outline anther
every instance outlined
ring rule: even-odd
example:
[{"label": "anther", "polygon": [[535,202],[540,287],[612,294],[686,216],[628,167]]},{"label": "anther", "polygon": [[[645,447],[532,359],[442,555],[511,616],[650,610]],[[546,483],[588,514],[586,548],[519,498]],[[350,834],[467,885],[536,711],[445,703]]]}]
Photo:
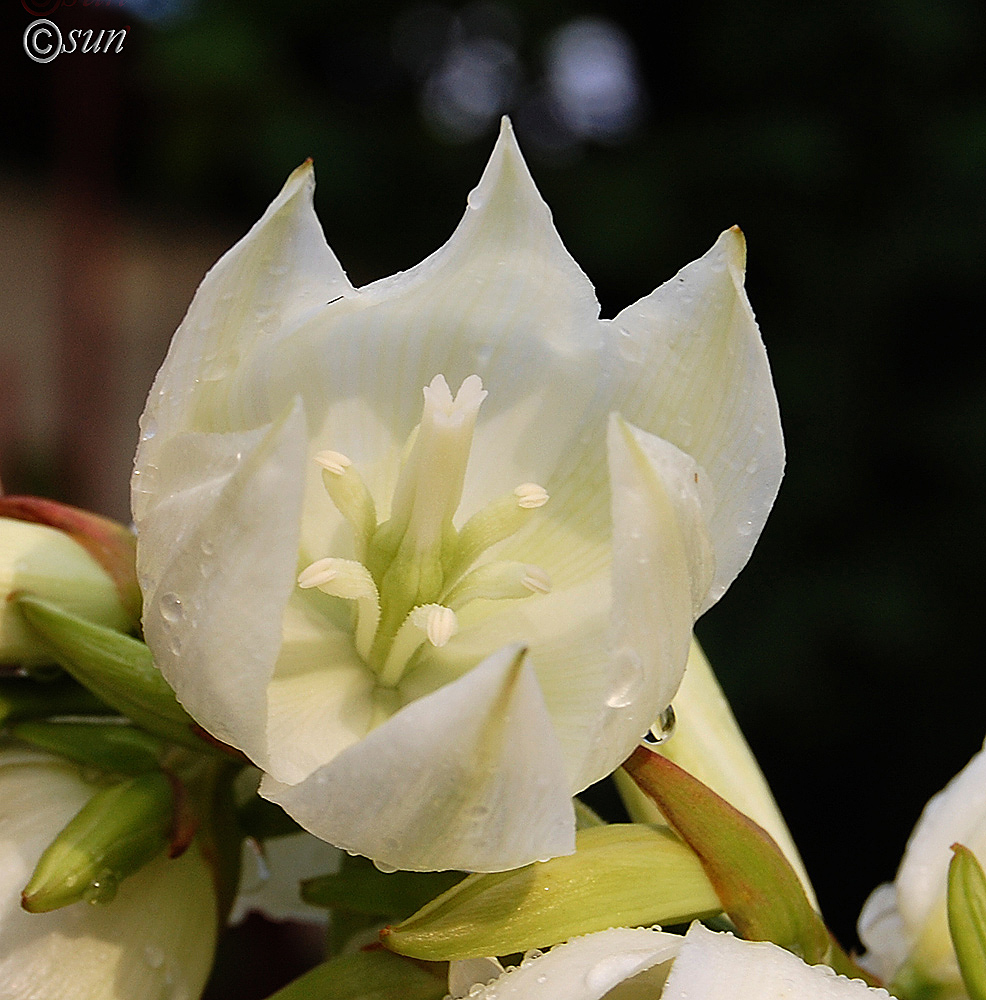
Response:
[{"label": "anther", "polygon": [[352,465],[352,461],[346,456],[340,452],[329,450],[318,452],[314,457],[314,461],[324,469],[336,475],[341,475]]},{"label": "anther", "polygon": [[518,506],[524,509],[535,509],[544,505],[549,500],[549,495],[544,488],[537,484],[533,483],[523,483],[516,487],[513,492],[516,497]]}]

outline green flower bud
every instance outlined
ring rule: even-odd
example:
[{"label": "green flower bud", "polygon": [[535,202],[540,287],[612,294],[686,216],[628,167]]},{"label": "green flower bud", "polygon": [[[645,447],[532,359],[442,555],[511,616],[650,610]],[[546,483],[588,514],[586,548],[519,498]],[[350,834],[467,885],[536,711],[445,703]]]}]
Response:
[{"label": "green flower bud", "polygon": [[165,743],[157,737],[128,725],[122,725],[115,722],[49,722],[27,721],[11,727],[11,735],[34,746],[52,752],[81,764],[124,775],[138,775],[158,769],[165,749]]},{"label": "green flower bud", "polygon": [[50,651],[26,625],[8,599],[15,593],[30,593],[56,603],[77,615],[110,628],[127,631],[134,626],[139,616],[139,604],[125,601],[113,576],[84,545],[79,536],[43,523],[33,523],[8,512],[15,498],[0,498],[0,662],[30,664],[53,662]]},{"label": "green flower bud", "polygon": [[947,902],[948,924],[963,980],[971,1000],[986,1000],[986,877],[975,855],[968,848],[956,843],[952,848],[954,854],[949,867]]},{"label": "green flower bud", "polygon": [[558,857],[509,872],[470,875],[402,923],[384,932],[384,944],[394,952],[425,960],[462,959],[548,946],[572,937],[620,925],[679,923],[720,913],[723,907],[696,854],[668,830],[638,824],[599,826],[579,831],[575,855]]},{"label": "green flower bud", "polygon": [[170,843],[175,802],[172,783],[162,772],[156,772],[136,777],[97,792],[44,851],[22,896],[22,906],[30,912],[46,912],[84,900],[91,902],[107,902],[113,898],[120,882],[155,858]]}]

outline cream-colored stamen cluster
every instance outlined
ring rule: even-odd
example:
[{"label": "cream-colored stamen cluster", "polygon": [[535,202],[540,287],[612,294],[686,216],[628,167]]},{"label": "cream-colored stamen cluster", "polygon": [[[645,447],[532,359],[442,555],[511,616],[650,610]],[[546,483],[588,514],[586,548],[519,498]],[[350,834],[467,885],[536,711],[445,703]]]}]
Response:
[{"label": "cream-colored stamen cluster", "polygon": [[378,524],[374,500],[348,456],[327,450],[316,455],[329,497],[354,530],[358,560],[327,558],[312,563],[299,576],[298,585],[355,602],[355,648],[385,688],[396,686],[422,643],[442,647],[458,630],[456,611],[472,600],[516,599],[550,592],[550,579],[540,566],[512,561],[492,561],[472,566],[490,547],[516,533],[549,498],[544,488],[527,482],[479,510],[457,531],[452,522],[460,501],[476,418],[486,393],[478,376],[466,377],[454,399],[443,375],[437,375],[425,389],[422,420],[411,436],[394,493],[390,519]]}]

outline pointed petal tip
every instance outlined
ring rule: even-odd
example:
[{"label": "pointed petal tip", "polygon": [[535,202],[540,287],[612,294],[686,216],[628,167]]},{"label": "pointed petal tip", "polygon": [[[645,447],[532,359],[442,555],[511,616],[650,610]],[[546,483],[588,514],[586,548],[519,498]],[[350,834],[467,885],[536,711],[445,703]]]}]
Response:
[{"label": "pointed petal tip", "polygon": [[505,115],[501,120],[500,129],[489,160],[477,185],[470,193],[467,200],[469,208],[475,210],[487,209],[496,203],[503,205],[513,202],[525,205],[528,211],[534,205],[540,206],[550,217],[550,213],[539,193],[522,153],[510,119]]},{"label": "pointed petal tip", "polygon": [[310,199],[314,190],[315,183],[314,164],[310,156],[289,174],[283,185],[275,204],[283,204],[291,200],[291,198],[298,194],[306,195]]},{"label": "pointed petal tip", "polygon": [[716,242],[715,248],[720,249],[727,255],[728,262],[739,269],[741,273],[745,272],[746,260],[746,242],[744,233],[738,225],[734,225],[722,233]]}]

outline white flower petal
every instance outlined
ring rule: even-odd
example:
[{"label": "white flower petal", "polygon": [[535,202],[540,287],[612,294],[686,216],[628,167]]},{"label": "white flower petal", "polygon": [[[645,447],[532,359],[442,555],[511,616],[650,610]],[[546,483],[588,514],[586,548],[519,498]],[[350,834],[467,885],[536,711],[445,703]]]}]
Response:
[{"label": "white flower petal", "polygon": [[[910,837],[891,893],[888,887],[879,887],[867,902],[859,920],[859,936],[869,950],[867,960],[876,967],[896,970],[905,955],[928,979],[957,984],[961,981],[948,927],[946,908],[948,868],[952,857],[951,844],[958,842],[967,847],[980,859],[986,859],[986,753],[986,749],[978,752],[960,773],[927,803]],[[892,940],[892,930],[896,924],[901,930],[903,944]]]},{"label": "white flower petal", "polygon": [[896,886],[891,883],[883,883],[874,890],[866,900],[858,920],[858,935],[867,952],[859,961],[862,966],[872,971],[885,982],[891,982],[896,972],[907,958],[911,939],[904,926],[899,913]]},{"label": "white flower petal", "polygon": [[[159,451],[172,435],[184,430],[221,431],[250,429],[278,418],[293,396],[267,405],[261,394],[253,394],[254,413],[233,413],[229,402],[240,383],[259,382],[264,376],[249,364],[264,343],[275,344],[331,299],[354,292],[325,240],[313,208],[314,172],[309,162],[293,172],[260,221],[207,273],[174,339],[153,387],[141,420],[142,436],[135,465],[139,474],[147,466],[159,466]],[[139,522],[143,517],[145,502],[135,484],[134,513]]]},{"label": "white flower petal", "polygon": [[267,769],[276,779],[291,784],[302,780],[327,761],[367,734],[372,725],[375,694],[375,678],[359,658],[353,646],[352,635],[326,616],[316,613],[314,605],[329,606],[330,601],[296,591],[285,612],[284,641],[267,691],[268,703],[267,737],[269,746]]},{"label": "white flower petal", "polygon": [[682,937],[655,930],[616,928],[574,939],[505,973],[483,990],[467,994],[473,1000],[600,1000],[604,997],[629,997],[626,993],[612,993],[628,980],[652,970],[659,975],[647,979],[647,995],[656,998],[665,971],[659,967],[675,958],[683,941]]},{"label": "white flower petal", "polygon": [[154,997],[163,1000],[197,1000],[211,968],[216,935],[217,909],[210,875],[196,844],[175,861],[162,856],[122,882],[112,902],[93,906],[81,902],[49,913],[30,914],[20,908],[20,894],[43,850],[94,792],[74,767],[42,754],[0,751],[0,994],[7,1000],[35,1000],[40,997],[62,1000],[132,1000],[137,997]]},{"label": "white flower petal", "polygon": [[290,787],[265,776],[260,794],[278,803],[305,828],[344,849],[366,854],[385,866],[410,870],[454,869],[492,871],[519,867],[536,859],[574,852],[574,815],[564,773],[564,763],[532,671],[522,650],[515,647],[496,652],[460,679],[407,706],[303,782]]},{"label": "white flower petal", "polygon": [[[606,718],[599,750],[615,767],[631,750],[634,730],[639,738],[671,701],[683,675],[690,645],[692,625],[704,600],[714,572],[715,561],[707,534],[708,495],[704,487],[704,470],[674,446],[625,422],[615,414],[610,421],[608,441],[613,519],[612,671],[615,685],[607,704],[614,711]],[[610,745],[615,741],[622,755],[613,759]]]},{"label": "white flower petal", "polygon": [[713,933],[696,922],[689,929],[680,953],[675,961],[661,1000],[720,1000],[743,997],[770,1000],[874,1000],[890,997],[885,990],[868,987],[864,982],[839,976],[826,966],[809,966],[796,956],[772,943],[743,941],[727,933]]},{"label": "white flower petal", "polygon": [[764,347],[743,287],[746,244],[738,228],[724,232],[706,255],[681,270],[677,276],[617,315],[611,324],[615,355],[623,357],[619,408],[627,420],[667,440],[694,458],[710,477],[715,505],[708,524],[716,555],[717,574],[702,612],[719,598],[748,559],[776,495],[783,470],[784,452],[776,400]]},{"label": "white flower petal", "polygon": [[[144,632],[159,667],[191,714],[214,736],[243,750],[262,767],[266,758],[266,691],[281,642],[281,618],[289,597],[295,589],[302,474],[306,440],[304,416],[297,405],[276,423],[245,435],[178,435],[161,452],[160,461],[172,471],[177,490],[161,498],[139,527],[138,573],[145,594]],[[192,485],[199,474],[204,478],[199,486]]]}]

